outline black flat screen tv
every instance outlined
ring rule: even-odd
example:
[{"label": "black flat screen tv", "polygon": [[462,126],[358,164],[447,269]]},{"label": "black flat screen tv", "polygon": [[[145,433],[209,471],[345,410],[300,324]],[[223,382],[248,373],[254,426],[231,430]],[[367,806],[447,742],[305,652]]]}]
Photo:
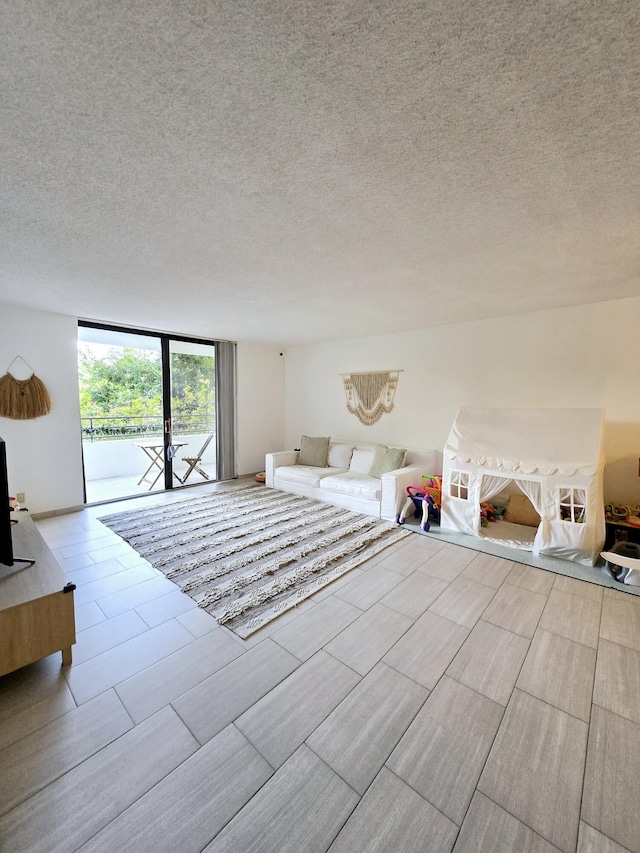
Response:
[{"label": "black flat screen tv", "polygon": [[14,564],[11,529],[11,515],[9,501],[9,495],[6,452],[6,445],[4,440],[0,436],[0,564],[11,566]]}]

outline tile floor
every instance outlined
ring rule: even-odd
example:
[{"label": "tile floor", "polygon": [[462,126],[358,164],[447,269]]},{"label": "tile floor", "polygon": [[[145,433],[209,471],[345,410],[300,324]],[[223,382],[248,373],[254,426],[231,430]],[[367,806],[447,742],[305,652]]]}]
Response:
[{"label": "tile floor", "polygon": [[[416,534],[386,550],[244,642],[225,630],[97,520],[120,506],[112,505],[40,521],[39,528],[76,584],[77,643],[72,666],[63,671],[59,653],[0,679],[0,850],[9,851],[181,851],[278,851],[432,851],[436,853],[617,853],[640,850],[640,598]],[[147,496],[146,503],[184,499],[185,494]]]}]

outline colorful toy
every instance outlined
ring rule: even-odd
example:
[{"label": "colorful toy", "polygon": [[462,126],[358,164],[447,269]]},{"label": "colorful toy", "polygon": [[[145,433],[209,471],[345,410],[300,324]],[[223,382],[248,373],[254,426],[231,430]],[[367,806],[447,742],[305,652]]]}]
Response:
[{"label": "colorful toy", "polygon": [[436,506],[440,507],[441,503],[442,487],[442,475],[421,475],[423,490],[425,494],[431,495]]},{"label": "colorful toy", "polygon": [[480,511],[481,527],[488,527],[490,522],[496,522],[496,516],[495,509],[493,505],[489,503],[481,503],[480,505],[481,513]]},{"label": "colorful toy", "polygon": [[633,526],[638,526],[629,518],[636,518],[640,516],[640,506],[632,506],[616,505],[612,503],[605,503],[604,507],[605,511],[605,519],[608,521],[629,523]]},{"label": "colorful toy", "polygon": [[425,533],[430,529],[430,518],[439,524],[440,516],[440,506],[429,491],[436,488],[430,486],[428,492],[423,486],[409,486],[406,488],[407,498],[401,512],[396,517],[397,524],[404,524],[407,516],[413,507],[414,513],[418,518],[421,514],[421,528]]}]

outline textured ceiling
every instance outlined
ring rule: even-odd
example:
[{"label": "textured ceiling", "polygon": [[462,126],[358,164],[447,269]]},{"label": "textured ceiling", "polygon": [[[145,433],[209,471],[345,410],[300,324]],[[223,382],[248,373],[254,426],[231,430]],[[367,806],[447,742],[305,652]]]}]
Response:
[{"label": "textured ceiling", "polygon": [[393,331],[640,295],[640,4],[633,0],[300,0],[0,0],[0,164],[1,168],[0,301],[106,321],[212,337],[293,344]]}]

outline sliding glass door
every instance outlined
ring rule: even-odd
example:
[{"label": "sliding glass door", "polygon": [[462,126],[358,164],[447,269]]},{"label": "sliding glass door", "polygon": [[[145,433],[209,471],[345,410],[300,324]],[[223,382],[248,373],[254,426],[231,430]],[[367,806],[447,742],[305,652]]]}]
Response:
[{"label": "sliding glass door", "polygon": [[215,345],[173,340],[167,341],[169,346],[171,423],[168,444],[171,448],[173,474],[179,484],[186,485],[216,479],[216,400]]},{"label": "sliding glass door", "polygon": [[[105,326],[80,322],[78,338],[79,383],[86,501],[92,503],[219,480],[221,466],[226,478],[235,476],[235,448],[231,446],[232,457],[220,466],[218,460],[219,440],[217,422],[221,417],[222,433],[227,432],[228,411],[223,419],[218,409],[217,388],[219,381],[225,390],[223,408],[234,410],[235,391],[227,393],[229,375],[221,376],[216,357],[218,344]],[[229,448],[225,442],[222,453],[229,454]],[[224,351],[232,344],[220,344]]]}]

